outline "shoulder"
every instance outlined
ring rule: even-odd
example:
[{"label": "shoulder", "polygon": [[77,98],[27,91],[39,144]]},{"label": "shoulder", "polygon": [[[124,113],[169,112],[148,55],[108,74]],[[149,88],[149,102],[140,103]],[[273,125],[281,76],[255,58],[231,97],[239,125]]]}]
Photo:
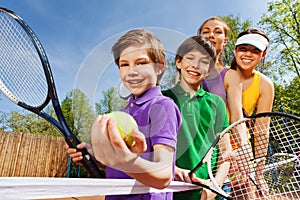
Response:
[{"label": "shoulder", "polygon": [[179,97],[178,90],[176,93],[176,89],[175,87],[170,89],[164,90],[163,89],[162,94],[166,97],[172,99],[172,101],[174,101],[178,106],[179,101],[178,103],[178,95]]},{"label": "shoulder", "polygon": [[268,77],[265,75],[261,73],[260,74],[260,83],[261,81],[260,85],[261,87],[269,90],[270,89],[274,89],[274,85],[272,80]]},{"label": "shoulder", "polygon": [[216,107],[220,106],[222,107],[226,107],[224,100],[218,95],[208,92],[205,91],[205,94],[203,95],[205,98],[207,102],[209,102],[210,105]]},{"label": "shoulder", "polygon": [[239,73],[235,70],[231,69],[228,69],[227,73],[226,71],[226,76],[231,77],[238,77],[239,78],[240,77]]},{"label": "shoulder", "polygon": [[172,98],[166,96],[160,95],[156,97],[155,97],[152,104],[151,105],[149,110],[150,114],[150,118],[154,121],[158,120],[162,122],[163,120],[161,119],[165,119],[165,121],[175,122],[174,121],[174,119],[177,123],[178,124],[178,128],[181,123],[181,115],[178,107]]},{"label": "shoulder", "polygon": [[169,89],[166,89],[168,90],[163,90],[161,91],[164,96],[169,97],[173,95],[175,93],[171,91],[173,90]]},{"label": "shoulder", "polygon": [[152,107],[150,110],[154,110],[152,109],[154,107],[159,107],[163,110],[166,110],[168,112],[177,112],[178,108],[175,101],[172,97],[162,95],[158,95],[160,96],[156,96],[152,101],[151,106]]},{"label": "shoulder", "polygon": [[[158,104],[174,104],[174,103],[173,99],[168,96],[170,95],[164,95],[166,94],[162,92],[162,95],[160,95],[156,96],[153,100],[153,103]],[[170,94],[172,94],[171,92],[170,90]]]},{"label": "shoulder", "polygon": [[237,71],[232,69],[229,69],[226,73],[224,77],[224,83],[227,84],[235,84],[241,82],[242,78],[241,80],[241,77]]},{"label": "shoulder", "polygon": [[215,113],[216,117],[221,119],[226,118],[228,121],[227,114],[226,105],[224,101],[220,96],[207,92],[206,99],[207,99],[206,103],[202,104],[202,106],[206,105],[207,107],[208,109],[209,107],[210,112]]}]

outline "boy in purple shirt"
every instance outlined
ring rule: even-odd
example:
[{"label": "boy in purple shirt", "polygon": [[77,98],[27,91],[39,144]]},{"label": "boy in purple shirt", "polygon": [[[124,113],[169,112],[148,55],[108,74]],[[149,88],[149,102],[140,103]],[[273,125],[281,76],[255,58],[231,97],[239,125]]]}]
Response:
[{"label": "boy in purple shirt", "polygon": [[[106,177],[109,178],[135,179],[148,186],[160,189],[167,187],[173,179],[174,175],[174,169],[177,131],[181,123],[181,115],[175,103],[170,98],[163,96],[158,85],[161,78],[165,70],[166,61],[164,49],[160,41],[149,31],[142,29],[138,29],[129,31],[119,39],[112,49],[115,61],[120,70],[120,77],[124,85],[132,92],[126,107],[121,110],[133,116],[137,123],[140,130],[134,130],[132,134],[135,141],[134,145],[130,147],[127,146],[121,137],[114,120],[110,118],[106,115],[98,116],[93,126],[91,136],[92,142],[92,146],[85,143],[78,145],[78,148],[87,148],[94,155],[96,160],[106,165]],[[107,196],[106,199],[172,199],[172,193],[146,193],[148,194]],[[82,159],[81,153],[72,148],[68,148],[67,151],[74,162],[78,163]]]}]

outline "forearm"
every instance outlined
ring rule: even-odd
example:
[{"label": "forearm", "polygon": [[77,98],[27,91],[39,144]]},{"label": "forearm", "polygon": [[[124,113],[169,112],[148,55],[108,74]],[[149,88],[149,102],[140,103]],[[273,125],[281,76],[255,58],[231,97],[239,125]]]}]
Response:
[{"label": "forearm", "polygon": [[170,183],[172,180],[172,162],[165,163],[161,162],[152,162],[144,159],[140,157],[139,157],[131,164],[130,169],[130,171],[125,171],[128,175],[142,183],[148,186],[160,189],[166,188]]},{"label": "forearm", "polygon": [[233,155],[233,151],[231,146],[229,134],[227,134],[223,136],[219,142],[219,153],[220,153],[219,157],[220,161],[218,164],[217,172],[216,173],[215,177],[217,182],[219,186],[222,186],[224,182],[227,177],[229,171],[230,165],[231,156]]},{"label": "forearm", "polygon": [[146,160],[140,156],[136,156],[132,159],[127,162],[122,162],[122,164],[113,167],[124,172],[133,178],[146,185],[152,187],[160,189],[167,187],[170,183],[172,179],[172,174],[173,170],[172,168],[173,164],[174,150],[173,148],[162,145],[154,145],[154,151],[155,151],[153,160]]},{"label": "forearm", "polygon": [[217,183],[221,188],[224,183],[228,175],[229,170],[230,166],[230,162],[224,162],[221,164],[220,165],[215,176],[215,180],[216,178]]},{"label": "forearm", "polygon": [[267,117],[266,119],[262,118],[264,119],[257,119],[254,126],[254,141],[255,157],[257,158],[264,157],[267,153],[269,141],[269,127],[270,121]]}]

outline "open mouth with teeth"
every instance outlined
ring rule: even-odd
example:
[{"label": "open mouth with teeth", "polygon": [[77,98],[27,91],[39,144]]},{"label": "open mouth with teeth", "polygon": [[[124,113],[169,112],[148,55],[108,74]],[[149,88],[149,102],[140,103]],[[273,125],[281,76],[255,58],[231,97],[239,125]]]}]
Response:
[{"label": "open mouth with teeth", "polygon": [[127,80],[126,82],[131,86],[135,86],[141,83],[142,81],[143,83],[143,79],[136,79],[134,80]]},{"label": "open mouth with teeth", "polygon": [[193,76],[199,76],[202,74],[200,73],[195,71],[189,70],[187,70],[187,73]]},{"label": "open mouth with teeth", "polygon": [[248,59],[243,59],[241,60],[245,63],[250,63],[254,60]]}]

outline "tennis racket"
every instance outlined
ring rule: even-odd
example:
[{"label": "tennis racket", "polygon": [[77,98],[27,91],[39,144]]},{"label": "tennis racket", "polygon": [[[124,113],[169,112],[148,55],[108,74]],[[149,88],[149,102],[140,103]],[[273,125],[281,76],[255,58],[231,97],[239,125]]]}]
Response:
[{"label": "tennis racket", "polygon": [[[61,109],[56,90],[54,80],[46,54],[42,46],[37,37],[29,26],[25,23],[23,19],[18,16],[13,12],[5,8],[0,8],[0,47],[1,51],[0,58],[0,89],[3,94],[14,103],[23,108],[37,114],[52,124],[62,135],[70,147],[75,148],[80,142],[78,138],[74,135],[67,124]],[[88,153],[86,149],[78,151],[81,151],[83,155],[82,163],[92,177],[102,177],[101,173],[92,157]],[[56,120],[48,114],[43,111],[43,110],[50,102],[51,101],[58,120]]]},{"label": "tennis racket", "polygon": [[[191,170],[190,176],[206,163],[210,180],[212,184],[208,185],[198,183],[194,183],[212,191],[226,199],[300,199],[300,162],[299,158],[300,148],[299,144],[300,140],[300,118],[296,116],[289,114],[273,112],[262,113],[236,121],[228,127],[221,133],[217,135],[217,139],[214,141],[204,157],[195,168]],[[248,136],[248,142],[242,145],[239,141],[241,131],[246,131]],[[217,181],[217,177],[220,172],[226,173],[227,177],[223,184]],[[222,143],[229,141],[223,139],[230,137],[231,143],[231,149]],[[225,185],[231,189],[227,193],[220,188]],[[222,164],[230,162],[230,168],[222,168]]]}]

